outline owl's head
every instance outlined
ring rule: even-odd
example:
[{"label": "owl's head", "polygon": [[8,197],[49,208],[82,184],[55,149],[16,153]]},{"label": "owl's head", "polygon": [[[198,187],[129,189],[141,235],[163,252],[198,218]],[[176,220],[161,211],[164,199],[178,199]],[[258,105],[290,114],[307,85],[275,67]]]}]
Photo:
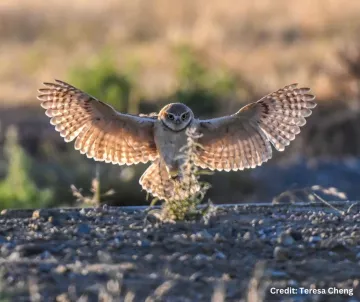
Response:
[{"label": "owl's head", "polygon": [[186,128],[190,124],[194,117],[192,110],[185,105],[181,103],[171,103],[162,108],[162,109],[159,113],[158,117],[163,123],[167,127],[174,131],[180,131]]}]

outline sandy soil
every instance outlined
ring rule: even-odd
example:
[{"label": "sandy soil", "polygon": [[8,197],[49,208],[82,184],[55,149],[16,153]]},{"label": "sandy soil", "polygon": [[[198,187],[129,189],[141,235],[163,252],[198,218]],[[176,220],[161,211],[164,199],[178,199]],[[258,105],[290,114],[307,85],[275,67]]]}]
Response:
[{"label": "sandy soil", "polygon": [[[360,204],[350,207],[351,203],[336,205],[344,214],[324,205],[244,205],[218,208],[212,216],[195,222],[164,223],[156,221],[154,217],[145,211],[110,207],[79,209],[23,210],[4,210],[0,217],[0,301],[212,301],[360,301]],[[271,294],[272,289],[289,288],[298,294]],[[328,292],[332,290],[348,289],[347,295],[332,295]],[[325,290],[326,294],[305,294],[308,289]]]}]

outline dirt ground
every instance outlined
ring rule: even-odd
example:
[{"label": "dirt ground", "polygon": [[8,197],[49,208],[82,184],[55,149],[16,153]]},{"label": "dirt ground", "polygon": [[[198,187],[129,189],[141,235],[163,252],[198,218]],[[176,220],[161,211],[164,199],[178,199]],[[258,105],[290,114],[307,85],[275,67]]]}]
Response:
[{"label": "dirt ground", "polygon": [[[4,210],[0,217],[0,301],[251,301],[360,301],[360,204],[349,203],[335,204],[339,211],[325,205],[313,204],[281,205],[246,205],[218,207],[212,215],[198,221],[170,223],[159,222],[146,211],[111,207],[77,209],[23,210]],[[293,294],[272,294],[279,289],[286,289]],[[344,289],[344,294],[331,294]],[[316,290],[315,294],[309,294],[309,290]]]}]

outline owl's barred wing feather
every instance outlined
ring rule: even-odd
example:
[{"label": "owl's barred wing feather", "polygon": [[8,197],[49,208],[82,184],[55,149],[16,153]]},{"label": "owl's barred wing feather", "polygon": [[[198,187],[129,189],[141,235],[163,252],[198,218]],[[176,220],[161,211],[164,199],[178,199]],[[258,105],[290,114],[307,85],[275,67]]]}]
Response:
[{"label": "owl's barred wing feather", "polygon": [[79,150],[82,154],[86,154],[88,158],[93,158],[98,161],[110,162],[114,164],[126,165],[135,164],[141,162],[143,163],[154,160],[158,157],[153,135],[154,119],[119,113],[110,106],[98,100],[76,88],[62,81],[56,80],[56,83],[44,83],[45,87],[40,89],[38,98],[41,102],[41,106],[46,110],[46,115],[51,118],[50,122],[65,140],[67,142],[75,140],[75,149]]},{"label": "owl's barred wing feather", "polygon": [[192,184],[183,186],[183,182],[178,181],[170,178],[168,173],[166,169],[165,163],[161,160],[158,159],[152,163],[140,178],[139,182],[143,189],[150,193],[155,197],[160,198],[158,199],[177,201],[185,200],[199,191],[200,187],[194,178]]},{"label": "owl's barred wing feather", "polygon": [[230,116],[207,120],[199,121],[198,126],[199,132],[203,135],[199,140],[199,144],[203,147],[198,150],[196,164],[203,168],[208,168],[212,170],[223,170],[227,171],[234,170],[242,170],[246,168],[253,168],[260,165],[272,157],[271,143],[278,151],[283,151],[290,143],[300,131],[300,127],[304,126],[306,122],[305,117],[311,116],[311,109],[316,108],[315,96],[309,94],[310,88],[297,88],[297,84],[292,84],[268,95],[256,102],[243,107],[236,113]]}]

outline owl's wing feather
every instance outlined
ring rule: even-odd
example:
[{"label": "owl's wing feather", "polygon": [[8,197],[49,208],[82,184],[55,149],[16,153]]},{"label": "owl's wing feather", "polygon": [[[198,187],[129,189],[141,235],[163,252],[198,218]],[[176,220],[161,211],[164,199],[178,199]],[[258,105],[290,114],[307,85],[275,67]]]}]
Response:
[{"label": "owl's wing feather", "polygon": [[306,123],[305,117],[311,116],[311,109],[316,108],[315,95],[309,94],[310,88],[297,88],[297,84],[292,84],[268,95],[256,102],[246,105],[233,115],[214,119],[198,121],[198,130],[202,135],[198,143],[203,147],[198,150],[196,163],[195,164],[203,168],[208,168],[212,170],[242,170],[246,168],[253,168],[260,165],[272,157],[272,151],[271,144],[279,151],[283,151],[300,132],[300,128]]},{"label": "owl's wing feather", "polygon": [[155,119],[119,113],[110,106],[102,102],[74,87],[62,81],[55,80],[55,83],[44,83],[45,87],[39,90],[38,98],[41,102],[41,106],[46,110],[46,115],[51,118],[50,122],[65,140],[67,142],[75,140],[75,149],[79,150],[82,154],[86,154],[88,158],[93,158],[98,161],[103,161],[121,165],[126,164],[136,164],[140,162],[144,163],[155,160],[158,156],[154,140],[153,131]]}]

